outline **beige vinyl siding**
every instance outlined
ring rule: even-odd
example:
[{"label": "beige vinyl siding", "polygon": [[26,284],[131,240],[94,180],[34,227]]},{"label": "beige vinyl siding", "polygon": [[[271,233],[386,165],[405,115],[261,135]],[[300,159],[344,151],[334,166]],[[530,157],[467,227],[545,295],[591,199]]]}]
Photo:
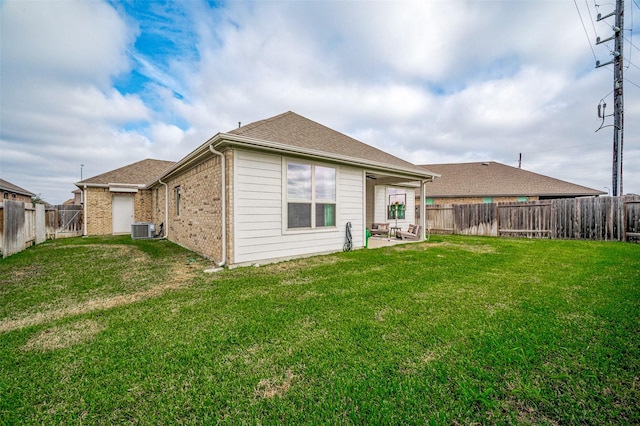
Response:
[{"label": "beige vinyl siding", "polygon": [[364,198],[365,194],[365,175],[361,169],[341,166],[338,172],[338,204],[337,217],[339,250],[346,240],[345,235],[346,222],[351,222],[352,228],[353,247],[356,248],[364,247],[365,229],[366,225],[363,221],[364,216],[363,207],[366,203]]},{"label": "beige vinyl siding", "polygon": [[[337,198],[336,227],[295,230],[286,230],[286,193],[284,192],[287,160],[280,155],[237,150],[235,155],[234,182],[234,197],[236,201],[234,212],[234,264],[258,263],[275,260],[342,250],[344,242],[344,228],[347,221],[351,221],[354,229],[354,247],[364,246],[362,217],[363,191],[362,170],[317,163],[324,166],[335,167],[337,171]],[[307,162],[297,158],[294,162]]]},{"label": "beige vinyl siding", "polygon": [[371,226],[372,223],[376,222],[375,217],[375,185],[372,180],[367,180],[365,176],[366,188],[366,222],[367,226]]}]

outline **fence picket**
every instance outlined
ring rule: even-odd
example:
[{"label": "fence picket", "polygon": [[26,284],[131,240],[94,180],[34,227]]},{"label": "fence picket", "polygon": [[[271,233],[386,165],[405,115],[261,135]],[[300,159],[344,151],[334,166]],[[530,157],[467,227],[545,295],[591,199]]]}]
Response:
[{"label": "fence picket", "polygon": [[622,197],[590,197],[534,201],[514,203],[501,203],[444,205],[426,206],[426,220],[431,221],[433,233],[448,233],[468,235],[533,237],[538,238],[606,240],[622,241],[632,239],[640,239],[640,196],[626,196]]}]

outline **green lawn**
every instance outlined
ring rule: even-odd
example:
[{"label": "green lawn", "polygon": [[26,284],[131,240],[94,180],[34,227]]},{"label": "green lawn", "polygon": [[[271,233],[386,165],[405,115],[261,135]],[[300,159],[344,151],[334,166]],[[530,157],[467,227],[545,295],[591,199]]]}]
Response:
[{"label": "green lawn", "polygon": [[640,248],[639,244],[434,236],[430,242],[343,253],[259,267],[241,268],[213,274],[202,273],[212,263],[166,241],[133,241],[129,238],[78,238],[48,242],[0,261],[0,424],[165,424],[184,423],[271,424],[496,424],[640,424]]}]

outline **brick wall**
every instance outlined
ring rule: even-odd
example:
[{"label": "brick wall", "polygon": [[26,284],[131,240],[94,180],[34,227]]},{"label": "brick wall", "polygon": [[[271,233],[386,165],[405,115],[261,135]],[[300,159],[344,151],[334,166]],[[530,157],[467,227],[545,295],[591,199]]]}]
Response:
[{"label": "brick wall", "polygon": [[[219,261],[222,257],[222,244],[221,159],[217,156],[212,155],[208,158],[178,175],[166,180],[168,188],[168,220],[165,224],[168,228],[168,239],[182,246],[208,257]],[[228,150],[224,153],[227,164],[226,184],[227,190],[227,260],[232,259],[232,251],[233,221],[231,213],[233,208],[232,196],[233,192],[233,150]],[[151,189],[153,204],[151,211],[152,221],[157,224],[165,221],[165,186],[158,184]],[[177,187],[180,187],[180,212],[177,211]]]},{"label": "brick wall", "polygon": [[[31,203],[32,199],[30,196],[11,192],[4,192],[3,194],[3,198],[8,200],[26,203]],[[0,200],[1,204],[2,200]]]},{"label": "brick wall", "polygon": [[[86,235],[109,235],[113,233],[113,229],[112,200],[114,195],[123,195],[110,192],[108,188],[87,188],[85,194],[85,200],[87,212],[86,219]],[[136,193],[132,194],[134,198],[134,222],[154,222],[152,212],[153,202],[152,191],[148,190],[141,190]],[[154,223],[159,224],[159,222]]]},{"label": "brick wall", "polygon": [[87,188],[85,191],[86,217],[86,235],[101,235],[112,234],[112,210],[111,201],[112,195],[107,188]]},{"label": "brick wall", "polygon": [[153,222],[152,218],[153,204],[152,190],[139,190],[134,197],[134,222]]}]

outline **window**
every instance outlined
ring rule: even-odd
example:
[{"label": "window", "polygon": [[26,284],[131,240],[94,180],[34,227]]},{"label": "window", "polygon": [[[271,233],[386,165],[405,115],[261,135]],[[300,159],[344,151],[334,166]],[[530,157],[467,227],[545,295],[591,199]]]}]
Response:
[{"label": "window", "polygon": [[388,214],[387,219],[405,219],[406,203],[406,190],[399,188],[388,188],[388,196],[389,200],[388,207]]},{"label": "window", "polygon": [[175,187],[175,191],[176,209],[176,215],[179,216],[180,216],[181,212],[181,200],[182,194],[180,186],[176,186],[178,187]]},{"label": "window", "polygon": [[520,196],[522,197],[518,197],[517,200],[519,202],[527,202],[529,198],[526,196]]},{"label": "window", "polygon": [[425,201],[425,205],[434,205],[435,203],[434,204],[434,199],[432,198],[426,198]]},{"label": "window", "polygon": [[491,197],[483,197],[483,203],[491,203],[493,202],[493,198]]},{"label": "window", "polygon": [[288,229],[303,228],[331,227],[336,226],[336,169],[322,166],[289,162],[287,166],[287,225]]}]

